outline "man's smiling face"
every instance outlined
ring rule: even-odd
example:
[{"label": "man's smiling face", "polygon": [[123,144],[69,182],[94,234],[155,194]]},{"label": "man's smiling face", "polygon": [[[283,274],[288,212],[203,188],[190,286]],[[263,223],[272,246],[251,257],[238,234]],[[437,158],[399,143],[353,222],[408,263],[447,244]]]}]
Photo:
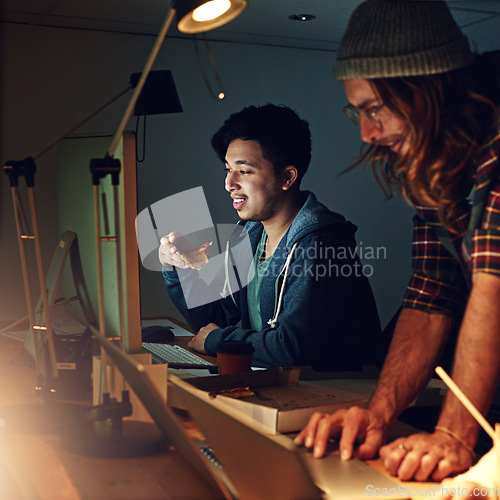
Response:
[{"label": "man's smiling face", "polygon": [[349,103],[359,109],[368,112],[372,107],[380,108],[378,115],[376,120],[367,118],[362,111],[359,117],[361,139],[366,143],[390,147],[393,152],[402,155],[408,151],[409,147],[408,129],[405,121],[400,118],[390,111],[384,104],[369,81],[365,79],[353,79],[344,81],[344,87]]},{"label": "man's smiling face", "polygon": [[226,171],[225,188],[230,194],[233,201],[233,206],[237,211],[241,219],[252,221],[267,221],[271,219],[279,212],[280,202],[283,192],[282,187],[271,163],[263,157],[262,149],[259,143],[253,140],[246,141],[237,139],[229,144],[226,154]]}]

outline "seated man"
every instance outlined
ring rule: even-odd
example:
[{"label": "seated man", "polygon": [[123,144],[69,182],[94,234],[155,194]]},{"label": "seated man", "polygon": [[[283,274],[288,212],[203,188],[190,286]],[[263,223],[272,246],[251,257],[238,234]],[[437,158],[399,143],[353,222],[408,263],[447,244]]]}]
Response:
[{"label": "seated man", "polygon": [[[317,369],[328,370],[357,369],[372,361],[374,342],[380,333],[380,325],[372,291],[356,253],[355,226],[317,201],[313,193],[299,190],[300,182],[309,165],[311,153],[311,141],[308,123],[300,118],[290,108],[268,104],[260,107],[250,106],[230,116],[212,139],[212,146],[226,167],[225,187],[241,220],[237,225],[227,260],[233,263],[238,260],[238,243],[241,239],[241,228],[245,229],[251,244],[251,252],[248,269],[253,277],[248,283],[224,298],[207,304],[189,308],[186,293],[208,287],[186,263],[186,258],[180,250],[185,242],[174,232],[160,239],[159,258],[163,266],[163,275],[170,297],[197,334],[190,342],[190,347],[200,352],[215,356],[218,343],[224,340],[249,340],[254,346],[253,365],[262,367],[310,365]],[[227,265],[213,283],[228,282]]]}]

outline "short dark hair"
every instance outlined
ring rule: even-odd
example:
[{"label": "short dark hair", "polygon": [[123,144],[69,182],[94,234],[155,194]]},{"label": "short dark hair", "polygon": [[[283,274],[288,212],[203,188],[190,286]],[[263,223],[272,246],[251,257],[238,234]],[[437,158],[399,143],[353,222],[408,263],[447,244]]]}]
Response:
[{"label": "short dark hair", "polygon": [[213,136],[211,142],[213,149],[224,164],[228,145],[235,140],[253,140],[258,142],[262,149],[263,157],[272,163],[276,175],[280,174],[286,166],[292,165],[297,168],[299,183],[308,168],[311,157],[311,136],[308,122],[302,119],[291,109],[282,105],[267,104],[262,106],[249,106],[230,116]]}]

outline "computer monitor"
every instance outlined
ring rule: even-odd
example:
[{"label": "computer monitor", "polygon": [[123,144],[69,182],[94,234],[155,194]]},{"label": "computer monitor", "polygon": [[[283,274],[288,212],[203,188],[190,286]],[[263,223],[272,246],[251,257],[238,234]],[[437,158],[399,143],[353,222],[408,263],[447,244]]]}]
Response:
[{"label": "computer monitor", "polygon": [[[137,215],[137,193],[135,135],[133,132],[125,132],[114,156],[121,161],[121,167],[119,189],[119,206],[120,234],[119,242],[107,241],[102,244],[105,332],[107,337],[123,336],[126,352],[133,353],[141,351],[139,260],[135,229],[135,219]],[[98,312],[97,262],[94,199],[90,163],[91,159],[104,157],[113,137],[112,133],[70,136],[60,142],[57,148],[56,163],[58,234],[70,229],[77,234],[84,278],[88,288],[93,309]],[[99,193],[101,204],[101,236],[115,236],[114,225],[113,191],[110,175],[100,180]],[[117,262],[116,247],[118,243],[121,249],[122,286],[124,302],[124,324],[120,326]],[[60,294],[65,297],[73,295],[73,285],[71,272],[65,270],[60,286]]]}]

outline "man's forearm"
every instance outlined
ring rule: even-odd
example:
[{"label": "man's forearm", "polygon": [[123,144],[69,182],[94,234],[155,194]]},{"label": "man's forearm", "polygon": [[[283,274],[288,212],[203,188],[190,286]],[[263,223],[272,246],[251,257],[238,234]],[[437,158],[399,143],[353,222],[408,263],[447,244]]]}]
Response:
[{"label": "man's forearm", "polygon": [[389,352],[384,364],[377,387],[370,403],[369,408],[377,413],[387,424],[391,424],[422,390],[428,381],[438,356],[442,350],[452,323],[452,318],[442,314],[431,314],[412,309],[403,309],[397,322]]},{"label": "man's forearm", "polygon": [[[500,367],[500,277],[483,273],[475,273],[472,289],[460,331],[456,351],[452,374],[453,380],[479,410],[484,415],[488,410],[498,382]],[[479,428],[475,420],[453,394],[448,394],[439,421],[439,425],[447,428],[458,434],[471,448],[475,445]]]}]

